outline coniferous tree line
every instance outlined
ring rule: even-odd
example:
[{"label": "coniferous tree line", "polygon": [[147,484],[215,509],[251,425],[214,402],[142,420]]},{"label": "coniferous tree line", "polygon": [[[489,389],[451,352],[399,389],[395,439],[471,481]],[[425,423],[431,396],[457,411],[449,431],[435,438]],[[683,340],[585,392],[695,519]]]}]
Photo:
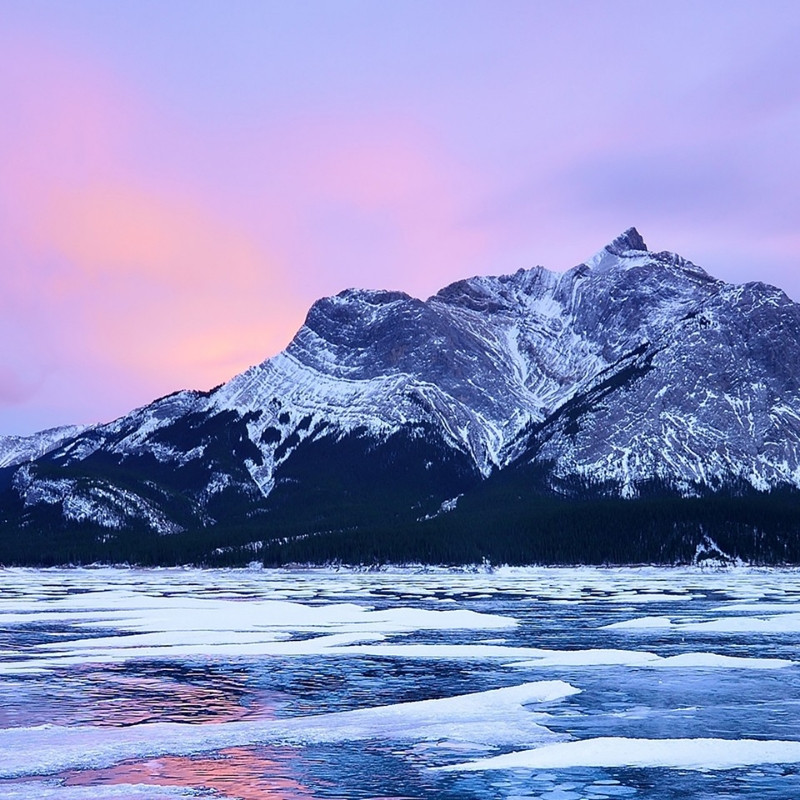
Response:
[{"label": "coniferous tree line", "polygon": [[[30,524],[22,507],[0,524],[0,563],[36,565],[115,563],[170,565],[240,566],[256,560],[271,566],[299,563],[334,563],[357,564],[407,563],[468,564],[488,560],[496,564],[622,564],[641,563],[684,564],[707,558],[729,557],[757,564],[800,563],[800,493],[786,488],[763,493],[741,487],[688,498],[654,484],[643,488],[638,499],[624,499],[608,495],[608,487],[571,487],[569,497],[547,492],[516,476],[517,480],[487,481],[462,497],[453,511],[436,515],[410,500],[409,488],[399,480],[393,488],[378,481],[343,498],[335,482],[317,487],[325,501],[298,505],[301,498],[286,497],[283,504],[254,513],[235,510],[214,525],[192,527],[171,535],[156,534],[143,525],[118,532],[90,523],[65,523],[56,507]],[[338,496],[341,502],[326,502]]]},{"label": "coniferous tree line", "polygon": [[[292,442],[292,457],[278,467],[272,492],[265,499],[256,492],[240,463],[257,453],[239,419],[188,419],[177,433],[192,442],[200,430],[208,439],[207,458],[170,471],[149,455],[121,459],[101,451],[73,465],[54,464],[45,459],[35,465],[38,476],[73,481],[84,489],[112,484],[163,509],[183,529],[173,534],[156,533],[141,520],[129,519],[120,530],[85,519],[65,520],[59,504],[26,506],[11,485],[13,469],[0,470],[0,564],[42,565],[104,563],[235,566],[256,560],[272,566],[293,563],[443,563],[576,564],[685,563],[723,555],[759,564],[800,563],[800,493],[788,487],[760,493],[741,481],[713,489],[698,484],[686,498],[665,482],[653,481],[639,485],[636,499],[620,499],[618,486],[573,479],[555,480],[551,465],[520,463],[482,479],[468,455],[451,449],[426,428],[398,432],[379,442],[360,429],[336,438],[321,431]],[[200,513],[191,487],[207,484],[210,459],[239,479],[214,495]],[[458,498],[453,510],[442,512],[442,501]]]}]

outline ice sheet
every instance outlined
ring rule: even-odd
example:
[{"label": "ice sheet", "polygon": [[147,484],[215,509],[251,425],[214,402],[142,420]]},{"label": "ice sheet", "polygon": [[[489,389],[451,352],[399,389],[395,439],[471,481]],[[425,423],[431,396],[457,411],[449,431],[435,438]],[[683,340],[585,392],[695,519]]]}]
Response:
[{"label": "ice sheet", "polygon": [[748,633],[771,634],[796,633],[800,632],[800,613],[788,613],[763,617],[747,616],[723,617],[700,621],[677,622],[668,617],[642,617],[610,624],[605,626],[605,630],[650,631],[673,630],[679,632],[719,633]]},{"label": "ice sheet", "polygon": [[[0,670],[23,673],[4,682],[8,726],[0,735],[0,774],[50,775],[69,768],[85,769],[162,756],[224,758],[228,746],[374,741],[363,749],[432,763],[481,758],[506,750],[544,754],[561,738],[549,728],[580,730],[584,736],[739,736],[760,738],[732,746],[729,740],[606,738],[606,762],[623,749],[628,760],[641,752],[661,754],[666,763],[680,766],[687,747],[700,769],[713,767],[717,752],[739,753],[734,766],[771,762],[780,748],[795,746],[799,672],[734,674],[720,670],[791,668],[798,638],[788,626],[800,613],[800,574],[797,570],[533,569],[470,573],[441,570],[381,572],[198,570],[0,570],[0,619],[8,645],[0,657]],[[120,704],[134,703],[136,725],[114,728],[117,695],[107,679],[143,675],[146,682],[167,669],[198,683],[236,674],[229,704],[259,713],[193,715],[192,691],[177,714],[164,712],[158,698],[133,689],[120,692]],[[537,702],[563,697],[566,685],[556,681],[458,697],[335,713],[320,712],[354,705],[337,690],[369,698],[373,680],[385,699],[456,692],[542,677],[565,678],[590,690],[559,708],[559,723]],[[68,800],[180,796],[167,789],[60,787],[56,796]],[[277,701],[278,714],[320,703],[313,716],[269,720],[273,692],[290,686],[290,702]],[[12,786],[22,800],[48,796],[52,782],[2,783],[1,795]],[[105,705],[104,715],[85,714],[77,705],[98,696]],[[429,678],[441,665],[409,663],[417,659],[442,660],[442,685]],[[571,742],[565,759],[581,764],[581,742]],[[347,676],[330,694],[322,675]],[[326,685],[303,696],[306,677]],[[65,725],[32,727],[40,720],[57,721]],[[76,668],[90,663],[111,664],[111,668]],[[530,673],[504,672],[504,667],[535,670]],[[33,717],[25,709],[27,700],[38,707]],[[557,687],[552,695],[540,694],[546,684]],[[63,668],[41,677],[24,674]],[[172,722],[138,723],[140,719],[176,720]],[[315,757],[297,748],[297,758]]]},{"label": "ice sheet", "polygon": [[27,781],[18,783],[4,785],[1,790],[3,800],[173,800],[177,798],[198,798],[198,792],[188,788],[157,786],[140,784],[124,784],[101,786],[64,786],[57,782]]},{"label": "ice sheet", "polygon": [[[721,591],[735,600],[750,601],[762,599],[768,590],[770,600],[793,599],[799,602],[800,571],[796,569],[770,570],[744,567],[726,570],[657,567],[621,568],[572,567],[566,568],[507,567],[485,570],[455,570],[444,568],[409,567],[365,571],[338,569],[253,570],[129,569],[108,568],[31,570],[14,568],[1,570],[6,602],[16,603],[15,596],[35,596],[43,600],[59,600],[77,591],[93,590],[102,585],[112,587],[117,591],[160,594],[165,585],[173,595],[193,596],[211,591],[234,598],[277,599],[368,598],[386,593],[444,600],[448,597],[494,593],[511,594],[551,602],[578,601],[639,603],[683,601]],[[769,589],[765,590],[764,576],[769,574]],[[0,612],[5,605],[0,599]]]},{"label": "ice sheet", "polygon": [[[346,645],[380,640],[389,635],[400,635],[423,631],[509,630],[518,624],[514,618],[464,609],[436,610],[406,607],[383,609],[351,603],[306,604],[276,600],[152,596],[128,591],[109,590],[19,604],[24,610],[0,613],[0,628],[28,624],[69,625],[74,634],[21,651],[5,651],[0,666],[0,673],[22,674],[86,663],[117,663],[133,658],[238,657],[340,654]],[[98,628],[115,630],[113,635],[98,637],[94,635]],[[300,635],[311,638],[291,639]]]},{"label": "ice sheet", "polygon": [[536,668],[544,666],[593,666],[620,665],[653,668],[706,668],[747,669],[779,669],[792,666],[798,663],[787,659],[747,657],[736,657],[704,652],[695,652],[665,657],[649,652],[610,649],[606,650],[568,651],[554,652],[541,658],[511,663],[504,666],[520,668]]},{"label": "ice sheet", "polygon": [[731,769],[762,764],[787,764],[800,762],[800,741],[703,738],[673,739],[642,739],[618,737],[600,737],[591,739],[559,743],[441,768],[446,771],[474,771],[504,769],[547,769],[589,767],[659,767],[702,770]]},{"label": "ice sheet", "polygon": [[557,680],[525,683],[521,685],[451,697],[279,720],[195,724],[171,723],[153,723],[121,728],[47,725],[25,728],[13,728],[0,731],[0,777],[52,774],[67,769],[110,766],[123,760],[147,758],[165,754],[182,755],[258,743],[288,743],[333,742],[381,739],[470,743],[480,747],[533,744],[562,738],[540,724],[546,717],[529,709],[528,705],[554,702],[581,691],[565,682]]}]

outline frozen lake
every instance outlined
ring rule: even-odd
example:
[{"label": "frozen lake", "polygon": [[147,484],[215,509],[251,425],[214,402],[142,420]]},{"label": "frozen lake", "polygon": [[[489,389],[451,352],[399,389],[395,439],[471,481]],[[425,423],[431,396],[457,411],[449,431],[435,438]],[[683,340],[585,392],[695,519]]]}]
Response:
[{"label": "frozen lake", "polygon": [[0,797],[105,800],[199,797],[286,800],[290,798],[405,798],[595,800],[619,798],[799,798],[800,788],[800,571],[743,569],[530,569],[474,573],[396,571],[392,572],[133,570],[0,570]]}]

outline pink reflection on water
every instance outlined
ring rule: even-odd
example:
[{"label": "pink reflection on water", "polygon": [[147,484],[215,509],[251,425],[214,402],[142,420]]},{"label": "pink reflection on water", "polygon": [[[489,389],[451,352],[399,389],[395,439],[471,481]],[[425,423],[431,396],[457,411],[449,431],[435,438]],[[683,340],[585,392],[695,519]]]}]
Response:
[{"label": "pink reflection on water", "polygon": [[97,725],[122,726],[147,722],[227,722],[256,717],[268,718],[274,716],[273,706],[262,703],[246,705],[243,701],[248,692],[242,680],[236,676],[217,675],[213,683],[196,684],[153,676],[119,675],[110,680],[106,672],[89,677],[98,684],[93,688],[95,696],[87,715],[81,721]]},{"label": "pink reflection on water", "polygon": [[246,674],[232,674],[221,671],[201,675],[175,676],[162,674],[140,675],[120,671],[91,669],[68,676],[56,698],[45,686],[34,694],[24,694],[18,703],[13,701],[0,709],[0,725],[4,727],[27,726],[46,723],[61,725],[90,725],[106,727],[121,727],[147,722],[179,722],[183,723],[228,722],[246,719],[273,718],[284,700],[280,694],[249,688]]},{"label": "pink reflection on water", "polygon": [[289,775],[295,751],[266,750],[259,748],[238,747],[222,750],[214,754],[194,757],[170,756],[119,765],[107,769],[82,771],[65,777],[64,784],[70,786],[91,786],[133,784],[213,790],[228,798],[243,800],[302,800],[313,797],[311,791]]}]

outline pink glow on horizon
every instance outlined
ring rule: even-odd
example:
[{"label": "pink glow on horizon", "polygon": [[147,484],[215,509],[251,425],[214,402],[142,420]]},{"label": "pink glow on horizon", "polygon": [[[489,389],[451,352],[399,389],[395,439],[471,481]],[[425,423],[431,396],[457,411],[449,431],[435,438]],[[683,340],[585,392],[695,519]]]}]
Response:
[{"label": "pink glow on horizon", "polygon": [[[19,308],[26,295],[49,317],[42,335],[25,343],[29,349],[47,349],[63,368],[87,376],[76,382],[83,397],[96,396],[107,406],[110,374],[121,395],[115,414],[131,406],[131,384],[140,384],[136,404],[181,387],[207,388],[279,351],[299,326],[309,305],[318,296],[358,284],[434,292],[437,264],[461,265],[486,248],[481,232],[459,230],[458,173],[401,123],[369,119],[358,121],[321,117],[244,142],[227,156],[232,172],[255,172],[257,188],[237,225],[237,203],[223,181],[205,188],[196,176],[157,175],[147,164],[137,165],[130,144],[151,124],[140,103],[121,87],[91,81],[92,71],[64,57],[40,56],[28,42],[23,58],[33,64],[28,82],[36,75],[58,101],[44,108],[33,104],[24,125],[27,136],[14,138],[1,149],[15,155],[7,170],[10,180],[0,190],[14,214],[20,260],[41,277],[10,271],[2,277],[4,291]],[[378,237],[392,256],[378,265],[364,255],[353,259],[354,245],[336,237],[340,216],[355,216],[363,238]],[[321,290],[305,286],[301,275],[333,264],[346,279],[318,277]],[[8,371],[0,397],[12,404],[25,396]],[[168,150],[178,153],[192,132],[177,127],[169,133]],[[68,339],[55,342],[53,329],[70,330]],[[327,134],[322,142],[308,133],[322,126]],[[293,211],[305,203],[304,217]],[[209,203],[219,193],[225,201]],[[104,127],[105,118],[118,123]]]},{"label": "pink glow on horizon", "polygon": [[[24,381],[13,368],[0,371],[0,402],[11,405],[30,399],[25,384],[45,390],[57,370],[66,373],[76,404],[94,395],[106,406],[115,384],[121,391],[114,412],[123,413],[131,403],[131,384],[140,384],[134,403],[183,386],[207,388],[279,349],[302,320],[302,310],[287,286],[286,270],[255,237],[203,206],[203,200],[189,189],[180,196],[167,181],[147,180],[131,161],[130,142],[148,120],[128,112],[137,102],[118,87],[97,80],[84,63],[26,44],[22,51],[9,48],[3,52],[16,69],[2,86],[3,94],[19,95],[18,73],[26,74],[27,91],[41,99],[24,104],[21,123],[0,128],[5,180],[0,196],[7,226],[0,236],[20,268],[3,270],[0,280],[10,337],[34,317],[33,337],[19,337],[16,361],[34,360],[42,349],[59,367],[43,366],[49,374]],[[90,421],[102,412],[88,401],[89,416],[74,421]]]},{"label": "pink glow on horizon", "polygon": [[0,332],[0,433],[25,433],[48,425],[105,420],[177,388],[208,388],[285,347],[314,299],[353,286],[399,289],[423,298],[456,279],[535,266],[564,269],[580,262],[629,225],[637,225],[651,248],[676,250],[728,281],[767,280],[800,300],[797,193],[800,177],[794,144],[800,135],[800,61],[793,43],[800,26],[790,2],[757,9],[745,3],[626,3],[518,3],[510,0],[504,14],[481,2],[417,6],[320,7],[313,20],[285,5],[242,1],[236,19],[219,3],[142,7],[120,0],[111,16],[102,2],[11,1],[0,43],[0,105],[11,112],[0,117]]}]

